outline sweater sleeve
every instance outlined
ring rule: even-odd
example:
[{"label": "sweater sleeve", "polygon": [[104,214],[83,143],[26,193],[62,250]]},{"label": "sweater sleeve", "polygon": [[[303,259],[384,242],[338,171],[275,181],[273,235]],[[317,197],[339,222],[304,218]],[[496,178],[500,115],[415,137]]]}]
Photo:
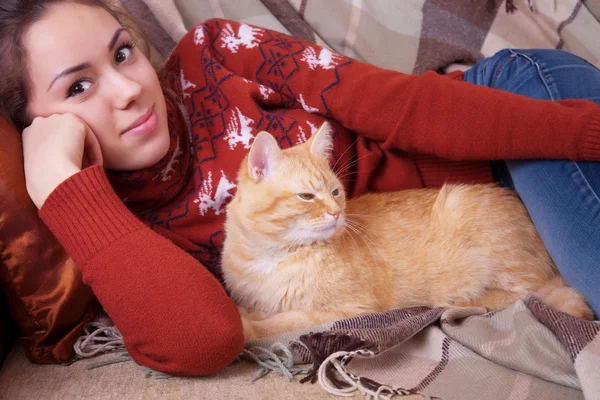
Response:
[{"label": "sweater sleeve", "polygon": [[[178,51],[198,47],[198,43],[206,43],[213,59],[235,75],[255,81],[280,93],[280,103],[269,106],[310,108],[340,123],[345,127],[367,138],[378,141],[384,150],[396,149],[419,154],[429,154],[451,160],[482,160],[536,158],[587,160],[600,160],[600,108],[593,102],[581,100],[546,101],[533,99],[495,89],[479,86],[431,72],[416,76],[383,69],[338,55],[326,49],[274,31],[218,19],[207,21],[184,37]],[[201,32],[207,40],[198,40]]]},{"label": "sweater sleeve", "polygon": [[133,359],[140,364],[162,372],[179,375],[202,375],[215,372],[229,365],[243,349],[243,337],[241,321],[237,308],[218,281],[196,260],[172,243],[147,227],[128,210],[114,192],[101,166],[93,166],[82,171],[65,181],[53,191],[40,210],[40,216],[81,269],[83,279],[92,289],[102,305],[123,335],[126,347]]}]

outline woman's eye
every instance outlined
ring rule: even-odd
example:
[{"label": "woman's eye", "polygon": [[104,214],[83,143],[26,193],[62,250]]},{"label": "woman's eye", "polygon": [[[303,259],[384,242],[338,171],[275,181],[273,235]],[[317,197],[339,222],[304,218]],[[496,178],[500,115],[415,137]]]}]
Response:
[{"label": "woman's eye", "polygon": [[131,44],[127,44],[125,45],[124,45],[118,49],[115,55],[115,60],[117,64],[120,64],[130,58],[133,52],[133,45]]},{"label": "woman's eye", "polygon": [[309,193],[300,193],[296,195],[301,199],[305,201],[309,201],[313,199],[315,197],[313,194]]},{"label": "woman's eye", "polygon": [[82,94],[87,90],[88,90],[91,85],[91,83],[87,81],[79,80],[69,87],[67,94],[67,97],[73,97],[78,96]]},{"label": "woman's eye", "polygon": [[332,196],[337,197],[340,193],[339,189],[336,189],[332,191]]}]

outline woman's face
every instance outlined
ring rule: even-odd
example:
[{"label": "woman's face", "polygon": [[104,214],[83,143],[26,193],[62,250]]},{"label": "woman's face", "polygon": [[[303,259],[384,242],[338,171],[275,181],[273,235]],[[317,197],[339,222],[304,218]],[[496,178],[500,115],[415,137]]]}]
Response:
[{"label": "woman's face", "polygon": [[105,9],[72,3],[63,3],[55,6],[31,27],[22,40],[27,53],[27,66],[31,89],[29,111],[32,116],[48,117],[53,114],[73,113],[90,126],[100,144],[106,168],[117,170],[135,170],[150,167],[166,155],[169,145],[169,137],[165,99],[155,71],[150,63],[140,50],[132,46],[132,37]]}]

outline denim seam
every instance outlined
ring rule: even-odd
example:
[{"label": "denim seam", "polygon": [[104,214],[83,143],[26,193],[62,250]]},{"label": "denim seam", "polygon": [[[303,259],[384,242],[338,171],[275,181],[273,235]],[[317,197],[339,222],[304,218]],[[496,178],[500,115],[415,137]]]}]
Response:
[{"label": "denim seam", "polygon": [[526,54],[516,51],[512,49],[509,49],[513,56],[520,56],[524,58],[530,62],[536,69],[540,78],[546,89],[549,96],[552,101],[556,101],[558,93],[554,91],[550,88],[550,85],[554,86],[554,81],[551,76],[552,75],[547,74],[547,69],[544,63]]},{"label": "denim seam", "polygon": [[481,73],[481,82],[484,82],[485,80],[485,74],[487,70],[487,66],[489,62],[489,59],[485,59],[485,62],[483,62],[483,65],[480,71]]},{"label": "denim seam", "polygon": [[495,87],[495,83],[497,79],[500,75],[503,70],[503,69],[513,57],[512,55],[510,56],[505,58],[499,66],[497,67],[493,77],[492,77],[489,88],[490,87],[494,88]]},{"label": "denim seam", "polygon": [[[486,80],[487,67],[494,58],[499,56],[502,54],[504,58],[504,61],[502,65],[498,68],[496,68],[496,70],[501,69],[506,63],[510,56],[506,57],[503,53],[509,53],[509,49],[503,49],[505,50],[500,50],[494,57],[490,57],[484,58],[481,62],[482,66],[479,71],[480,73],[480,82],[477,82],[477,84],[487,86],[489,86],[484,84]],[[492,80],[495,80],[496,75]],[[490,86],[488,87],[492,87],[494,86]]]},{"label": "denim seam", "polygon": [[581,179],[585,184],[586,186],[593,195],[600,205],[600,198],[599,196],[592,187],[589,182],[585,175],[577,163],[573,161],[572,164],[576,169]]}]

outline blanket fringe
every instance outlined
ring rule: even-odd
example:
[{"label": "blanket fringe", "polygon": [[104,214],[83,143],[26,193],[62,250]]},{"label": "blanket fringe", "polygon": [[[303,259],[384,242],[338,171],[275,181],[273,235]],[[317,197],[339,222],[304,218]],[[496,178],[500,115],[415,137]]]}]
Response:
[{"label": "blanket fringe", "polygon": [[[79,337],[74,345],[74,349],[76,356],[68,363],[69,365],[79,360],[91,358],[101,354],[121,351],[125,350],[124,341],[122,335],[110,319],[106,315],[100,314],[95,320],[85,325],[83,334]],[[146,378],[160,379],[164,379],[172,377],[171,375],[142,366],[136,363],[126,351],[114,357],[91,364],[87,368],[89,370],[124,362],[134,362],[137,368],[143,371]]]},{"label": "blanket fringe", "polygon": [[123,338],[121,334],[115,326],[106,322],[101,319],[97,320],[85,325],[83,334],[79,337],[74,345],[74,349],[77,359],[89,358],[102,353],[121,351],[125,349]]},{"label": "blanket fringe", "polygon": [[88,370],[104,367],[110,365],[127,362],[133,362],[135,366],[143,372],[146,378],[159,379],[168,379],[173,377],[172,375],[145,367],[138,364],[133,360],[129,354],[125,352],[119,355],[118,357],[104,360],[93,364],[87,367]]},{"label": "blanket fringe", "polygon": [[281,373],[290,383],[293,380],[293,376],[307,373],[314,367],[310,364],[294,365],[294,358],[291,349],[292,345],[288,346],[280,342],[277,342],[271,345],[269,349],[260,346],[256,346],[246,349],[244,349],[241,356],[248,358],[257,363],[259,367],[255,375],[251,381],[254,382],[262,378],[272,371]]},{"label": "blanket fringe", "polygon": [[[329,393],[337,396],[346,397],[353,397],[356,390],[360,390],[359,386],[355,380],[353,380],[347,372],[343,370],[340,359],[353,356],[356,352],[339,351],[326,358],[320,366],[317,373],[317,379],[322,388]],[[344,387],[340,387],[339,383],[331,379],[331,375],[327,372],[333,368],[338,371],[338,375],[349,385]],[[361,391],[363,396],[366,394]]]},{"label": "blanket fringe", "polygon": [[[299,383],[307,383],[305,382],[315,383],[318,378],[318,372],[320,367],[330,354],[340,352],[348,352],[360,349],[370,349],[374,347],[373,344],[357,337],[346,334],[339,334],[327,332],[320,332],[307,335],[301,335],[300,340],[304,347],[308,352],[313,364],[313,368],[309,371],[307,376],[302,379]],[[335,381],[333,374],[327,377],[336,383],[340,387],[344,386],[346,382],[340,381]],[[326,373],[332,373],[332,368],[328,368]]]},{"label": "blanket fringe", "polygon": [[[294,358],[292,352],[292,346],[306,347],[303,343],[294,341],[288,346],[282,343],[274,343],[268,349],[260,346],[255,346],[248,349],[244,349],[240,357],[245,357],[257,363],[259,367],[251,382],[257,381],[272,371],[281,373],[288,381],[292,381],[294,375],[306,374],[314,368],[313,364],[294,365]],[[106,353],[124,351],[125,347],[122,335],[109,318],[101,314],[93,321],[85,325],[83,334],[79,337],[74,345],[75,357],[68,363],[69,365],[79,360],[91,358]],[[86,367],[90,370],[124,362],[132,362],[145,373],[145,378],[162,379],[172,378],[171,375],[142,366],[136,363],[126,351],[113,358],[109,358],[92,364]]]},{"label": "blanket fringe", "polygon": [[126,362],[133,361],[133,360],[129,354],[125,352],[126,353],[121,353],[118,357],[114,358],[112,358],[97,362],[87,367],[88,370],[99,368],[110,365]]},{"label": "blanket fringe", "polygon": [[[387,385],[383,385],[363,378],[357,377],[348,372],[344,367],[356,356],[371,357],[375,356],[374,351],[364,350],[358,350],[354,351],[339,351],[328,356],[319,367],[317,374],[318,382],[325,391],[336,396],[345,397],[353,397],[356,391],[360,392],[365,400],[389,400],[397,396],[404,396],[417,393],[402,389],[395,389]],[[427,394],[421,394],[425,400],[431,400],[431,396]],[[333,371],[337,372],[337,377],[333,379]],[[341,386],[340,382],[345,382]]]}]

